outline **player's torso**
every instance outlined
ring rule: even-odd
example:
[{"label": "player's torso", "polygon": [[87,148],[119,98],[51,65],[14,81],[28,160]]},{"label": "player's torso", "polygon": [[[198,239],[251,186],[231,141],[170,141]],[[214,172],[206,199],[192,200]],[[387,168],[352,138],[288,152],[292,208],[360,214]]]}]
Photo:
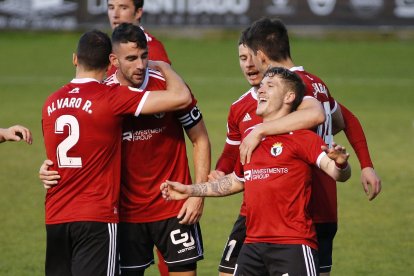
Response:
[{"label": "player's torso", "polygon": [[[138,117],[128,116],[124,119],[122,134],[122,166],[120,212],[120,221],[137,222],[145,222],[156,221],[176,215],[183,202],[167,202],[163,199],[159,190],[160,184],[167,179],[179,181],[183,183],[191,183],[191,180],[186,153],[186,148],[183,128],[179,120],[177,112],[169,112],[150,115],[142,115]],[[166,88],[164,80],[150,73],[146,87],[147,91],[162,90]]]},{"label": "player's torso", "polygon": [[308,131],[297,131],[292,135],[288,134],[266,137],[254,152],[250,163],[244,166],[246,212],[248,232],[246,242],[294,243],[299,240],[315,248],[314,233],[311,220],[307,212],[307,206],[311,195],[310,181],[311,173],[309,163],[302,158],[299,143],[303,142],[295,138]]},{"label": "player's torso", "polygon": [[68,84],[48,99],[44,106],[42,122],[47,155],[54,163],[52,170],[58,170],[61,177],[58,185],[48,191],[46,198],[46,223],[58,223],[75,220],[95,220],[109,222],[117,222],[117,206],[119,194],[120,160],[120,139],[122,116],[114,116],[103,91],[109,87],[96,82],[82,84]]}]

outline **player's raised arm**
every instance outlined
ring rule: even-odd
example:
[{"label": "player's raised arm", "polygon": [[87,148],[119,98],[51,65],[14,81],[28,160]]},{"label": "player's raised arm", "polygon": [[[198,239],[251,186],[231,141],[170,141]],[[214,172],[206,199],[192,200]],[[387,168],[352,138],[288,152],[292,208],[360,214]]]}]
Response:
[{"label": "player's raised arm", "polygon": [[200,183],[189,185],[184,185],[180,183],[167,180],[166,182],[162,183],[160,187],[163,197],[167,200],[178,200],[185,199],[189,197],[221,197],[231,195],[240,192],[244,190],[244,183],[237,179],[234,173],[223,176],[216,180],[210,182]]},{"label": "player's raised arm", "polygon": [[152,91],[149,93],[141,112],[143,114],[150,114],[159,112],[172,111],[182,109],[189,105],[192,101],[191,95],[189,89],[183,80],[171,67],[168,63],[161,61],[151,61],[149,65],[157,70],[161,71],[166,80],[167,89],[162,91]]}]

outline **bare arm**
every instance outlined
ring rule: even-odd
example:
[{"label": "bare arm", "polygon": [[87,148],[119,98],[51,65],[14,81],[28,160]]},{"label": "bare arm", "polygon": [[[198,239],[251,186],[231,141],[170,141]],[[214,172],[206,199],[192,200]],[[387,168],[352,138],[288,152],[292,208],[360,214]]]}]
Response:
[{"label": "bare arm", "polygon": [[161,184],[160,188],[162,192],[163,196],[166,200],[178,200],[185,199],[189,197],[221,197],[231,195],[240,192],[244,190],[244,183],[240,181],[236,178],[234,174],[228,174],[219,179],[213,181],[190,185],[184,185],[180,183],[167,180],[167,181]]},{"label": "bare arm", "polygon": [[347,153],[344,147],[333,143],[332,148],[328,148],[327,146],[322,146],[322,148],[327,154],[321,159],[320,163],[320,167],[323,171],[329,175],[335,180],[340,182],[344,182],[350,178],[351,174],[351,168],[347,161],[349,157],[349,153]]},{"label": "bare arm", "polygon": [[[186,131],[186,133],[190,140],[193,146],[193,156],[195,180],[196,183],[199,183],[207,181],[207,177],[210,170],[211,158],[211,147],[206,127],[203,120],[202,120],[194,126]],[[177,216],[179,218],[181,218],[180,223],[183,224],[193,224],[199,221],[202,215],[204,204],[204,198],[189,198],[183,205]]]},{"label": "bare arm", "polygon": [[276,120],[263,123],[254,128],[243,140],[240,146],[240,160],[242,164],[249,163],[251,155],[254,150],[260,142],[262,138],[268,135],[274,135],[286,133],[301,129],[312,129],[325,121],[325,114],[322,106],[319,101],[314,98],[305,98],[296,111]]},{"label": "bare arm", "polygon": [[20,141],[22,140],[28,143],[28,144],[32,144],[32,136],[31,131],[27,128],[19,125],[15,125],[8,128],[0,128],[0,143],[7,141]]},{"label": "bare arm", "polygon": [[172,70],[171,66],[167,63],[160,61],[151,61],[151,66],[155,68],[160,71],[166,79],[167,87],[166,91],[151,91],[148,95],[144,105],[143,106],[141,112],[143,114],[150,114],[162,112],[171,111],[182,109],[189,105],[192,101],[190,90],[180,76],[176,72]]}]

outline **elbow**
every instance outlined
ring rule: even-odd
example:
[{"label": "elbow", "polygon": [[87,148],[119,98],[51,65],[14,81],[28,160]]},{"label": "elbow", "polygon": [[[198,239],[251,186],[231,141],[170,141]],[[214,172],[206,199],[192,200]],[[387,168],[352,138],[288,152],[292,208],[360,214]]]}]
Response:
[{"label": "elbow", "polygon": [[319,125],[325,122],[326,118],[326,117],[323,111],[319,111],[321,112],[315,112],[314,118],[312,119],[314,119],[314,123],[315,125]]},{"label": "elbow", "polygon": [[178,101],[178,108],[176,109],[183,109],[190,105],[192,103],[192,99],[190,91],[186,86],[185,88],[180,94]]}]

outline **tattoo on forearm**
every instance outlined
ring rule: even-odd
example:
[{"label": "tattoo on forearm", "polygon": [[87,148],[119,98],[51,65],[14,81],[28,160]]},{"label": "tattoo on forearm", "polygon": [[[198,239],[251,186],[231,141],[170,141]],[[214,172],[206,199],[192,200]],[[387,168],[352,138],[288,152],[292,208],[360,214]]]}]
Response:
[{"label": "tattoo on forearm", "polygon": [[[225,196],[230,194],[231,193],[232,183],[232,179],[231,175],[227,175],[211,182],[196,184],[191,185],[191,195],[194,196]],[[210,192],[209,194],[209,190],[210,188]]]},{"label": "tattoo on forearm", "polygon": [[191,185],[191,195],[194,196],[206,196],[207,194],[207,183],[203,183],[199,184],[195,184]]}]

